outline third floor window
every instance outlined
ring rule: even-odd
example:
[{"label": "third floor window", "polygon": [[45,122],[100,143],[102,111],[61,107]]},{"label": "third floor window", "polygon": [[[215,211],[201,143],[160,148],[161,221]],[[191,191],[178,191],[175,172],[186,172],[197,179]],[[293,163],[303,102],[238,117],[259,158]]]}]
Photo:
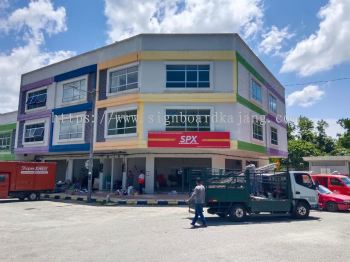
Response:
[{"label": "third floor window", "polygon": [[29,92],[27,96],[26,107],[27,110],[44,107],[46,106],[47,94],[47,89],[43,89],[37,91]]},{"label": "third floor window", "polygon": [[79,80],[67,83],[63,85],[63,89],[62,102],[64,103],[82,100],[87,98],[87,88],[86,79],[82,79],[80,80]]},{"label": "third floor window", "polygon": [[202,64],[198,65],[190,64],[192,65],[166,65],[166,87],[169,88],[210,88],[210,65],[206,64]]},{"label": "third floor window", "polygon": [[109,93],[115,93],[127,90],[138,88],[138,66],[134,66],[114,71],[109,72]]}]

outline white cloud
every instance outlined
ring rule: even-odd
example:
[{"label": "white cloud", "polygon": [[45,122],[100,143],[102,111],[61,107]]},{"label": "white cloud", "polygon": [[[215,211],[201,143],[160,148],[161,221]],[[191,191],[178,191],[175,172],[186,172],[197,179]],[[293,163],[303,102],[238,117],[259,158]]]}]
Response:
[{"label": "white cloud", "polygon": [[270,31],[262,35],[263,39],[259,46],[259,51],[266,54],[272,54],[276,55],[281,53],[280,52],[284,40],[289,39],[294,36],[294,34],[289,32],[287,27],[281,28],[283,29],[279,29],[275,26],[272,26]]},{"label": "white cloud", "polygon": [[75,54],[74,52],[61,50],[53,52],[44,51],[42,50],[45,43],[45,34],[49,35],[58,33],[66,30],[65,15],[65,9],[62,7],[55,9],[51,2],[47,0],[40,0],[38,1],[31,1],[27,7],[20,8],[7,15],[7,17],[0,21],[0,30],[5,33],[9,34],[13,32],[17,33],[21,40],[25,41],[25,45],[14,48],[8,53],[0,53],[0,108],[0,112],[7,112],[17,109],[18,99],[18,95],[20,84],[20,76],[24,73],[49,64],[54,63],[67,58]]},{"label": "white cloud", "polygon": [[290,106],[296,105],[304,107],[308,107],[314,104],[318,101],[322,99],[325,94],[325,92],[320,89],[319,86],[315,85],[309,85],[300,90],[301,91],[296,91],[288,95],[286,101],[287,101],[287,105]]},{"label": "white cloud", "polygon": [[105,14],[107,18],[108,32],[109,42],[123,39],[139,33],[200,33],[223,32],[235,32],[243,34],[244,37],[249,37],[262,28],[263,9],[261,0],[181,0],[172,1],[150,0],[139,1],[137,0],[105,0]]},{"label": "white cloud", "polygon": [[321,20],[318,30],[307,38],[296,44],[294,48],[290,50],[283,63],[281,70],[281,72],[296,72],[303,76],[313,75],[312,74],[330,69],[339,64],[350,61],[350,50],[349,46],[350,40],[350,0],[331,0],[328,4],[320,9],[318,16]]}]

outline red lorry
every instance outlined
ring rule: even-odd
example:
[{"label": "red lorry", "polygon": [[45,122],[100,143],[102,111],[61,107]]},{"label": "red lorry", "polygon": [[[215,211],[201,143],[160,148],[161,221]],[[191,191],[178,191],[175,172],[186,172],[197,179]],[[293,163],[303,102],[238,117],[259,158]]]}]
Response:
[{"label": "red lorry", "polygon": [[36,162],[22,162],[14,161],[12,162],[0,162],[0,199],[13,198],[18,198],[21,200],[27,199],[32,201],[40,199],[40,193],[48,193],[53,191],[55,187],[56,167],[56,163]]}]

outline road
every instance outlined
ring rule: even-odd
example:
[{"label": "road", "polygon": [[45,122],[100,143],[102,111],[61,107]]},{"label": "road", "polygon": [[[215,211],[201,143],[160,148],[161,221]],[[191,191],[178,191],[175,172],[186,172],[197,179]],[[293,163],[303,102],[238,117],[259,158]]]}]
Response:
[{"label": "road", "polygon": [[246,223],[233,223],[208,214],[208,228],[190,229],[190,215],[187,208],[181,207],[117,207],[80,205],[67,203],[45,201],[33,202],[0,201],[0,261],[146,261],[266,261],[270,262],[279,261],[326,261],[339,262],[350,261],[350,213],[312,212],[310,219],[302,221],[285,218],[250,218]]}]

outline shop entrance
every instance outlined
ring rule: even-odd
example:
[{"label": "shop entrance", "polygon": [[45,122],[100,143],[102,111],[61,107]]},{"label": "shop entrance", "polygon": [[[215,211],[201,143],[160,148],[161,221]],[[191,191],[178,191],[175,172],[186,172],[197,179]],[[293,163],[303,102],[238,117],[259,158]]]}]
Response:
[{"label": "shop entrance", "polygon": [[188,172],[189,168],[211,168],[211,158],[155,158],[155,190],[158,192],[169,192],[173,191],[180,192],[188,192],[189,188],[188,179]]}]

